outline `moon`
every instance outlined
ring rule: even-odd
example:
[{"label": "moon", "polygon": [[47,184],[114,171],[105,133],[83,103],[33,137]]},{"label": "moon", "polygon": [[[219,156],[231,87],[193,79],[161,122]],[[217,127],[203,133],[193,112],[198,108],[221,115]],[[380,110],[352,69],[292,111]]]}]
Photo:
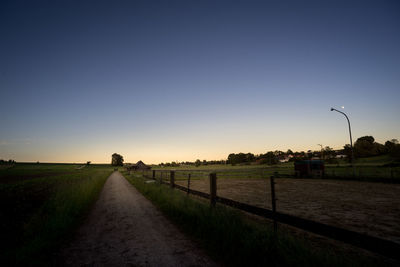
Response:
[{"label": "moon", "polygon": [[344,109],[344,106],[341,106],[342,109]]}]

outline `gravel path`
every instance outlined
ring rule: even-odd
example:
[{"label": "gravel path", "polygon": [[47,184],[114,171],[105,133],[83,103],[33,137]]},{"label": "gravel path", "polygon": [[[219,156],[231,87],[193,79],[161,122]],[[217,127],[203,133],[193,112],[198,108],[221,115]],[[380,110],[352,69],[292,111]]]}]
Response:
[{"label": "gravel path", "polygon": [[66,266],[217,266],[172,224],[168,221],[154,205],[137,191],[119,172],[114,172],[106,182],[99,198],[85,223],[80,227],[74,240],[67,248],[62,251],[62,258]]}]

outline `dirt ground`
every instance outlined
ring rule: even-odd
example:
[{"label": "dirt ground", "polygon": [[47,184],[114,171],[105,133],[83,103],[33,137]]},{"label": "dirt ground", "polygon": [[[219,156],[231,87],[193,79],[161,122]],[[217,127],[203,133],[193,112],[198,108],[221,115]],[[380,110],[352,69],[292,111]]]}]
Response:
[{"label": "dirt ground", "polygon": [[57,265],[77,266],[216,266],[195,244],[188,239],[157,210],[154,205],[143,196],[118,172],[114,172],[107,180],[99,198],[85,223],[79,229],[74,239],[60,254]]},{"label": "dirt ground", "polygon": [[[281,212],[339,227],[394,241],[400,243],[400,184],[389,184],[353,181],[348,181],[313,179],[301,179],[279,178],[276,183],[277,210]],[[265,208],[271,209],[270,179],[218,179],[217,184],[217,195],[223,197]],[[209,183],[207,179],[191,181],[191,189],[205,192],[209,192]],[[177,181],[177,183],[186,186],[187,181]]]}]

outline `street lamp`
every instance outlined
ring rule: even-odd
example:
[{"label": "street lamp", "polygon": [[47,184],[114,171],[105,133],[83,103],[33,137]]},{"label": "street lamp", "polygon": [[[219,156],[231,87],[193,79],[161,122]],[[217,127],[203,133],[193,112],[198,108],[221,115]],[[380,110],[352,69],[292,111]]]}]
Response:
[{"label": "street lamp", "polygon": [[322,161],[324,159],[323,154],[323,146],[320,144],[316,144],[321,147],[321,155]]},{"label": "street lamp", "polygon": [[351,162],[353,166],[353,175],[355,174],[354,171],[354,155],[352,142],[352,138],[350,122],[348,117],[345,113],[334,108],[331,108],[331,111],[335,111],[340,113],[344,115],[346,118],[348,123],[349,129],[350,140],[351,152]]}]

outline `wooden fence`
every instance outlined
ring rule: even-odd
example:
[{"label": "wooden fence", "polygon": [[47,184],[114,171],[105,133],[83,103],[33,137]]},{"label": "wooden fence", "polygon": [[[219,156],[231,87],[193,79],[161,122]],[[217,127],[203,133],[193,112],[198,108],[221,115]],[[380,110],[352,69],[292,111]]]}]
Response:
[{"label": "wooden fence", "polygon": [[[400,244],[392,241],[379,238],[353,231],[328,225],[318,222],[279,212],[276,211],[275,201],[274,176],[269,177],[271,180],[272,210],[267,209],[251,205],[226,198],[217,196],[217,173],[209,173],[210,187],[210,193],[201,192],[196,190],[190,189],[190,175],[189,173],[187,187],[175,183],[175,171],[160,171],[152,170],[143,172],[144,176],[155,180],[162,184],[166,184],[173,188],[201,197],[211,200],[209,205],[214,206],[219,203],[256,215],[273,220],[275,232],[277,228],[277,222],[283,223],[291,226],[333,239],[359,247],[395,259],[400,259]],[[160,172],[160,178],[157,180],[156,172]]]}]

